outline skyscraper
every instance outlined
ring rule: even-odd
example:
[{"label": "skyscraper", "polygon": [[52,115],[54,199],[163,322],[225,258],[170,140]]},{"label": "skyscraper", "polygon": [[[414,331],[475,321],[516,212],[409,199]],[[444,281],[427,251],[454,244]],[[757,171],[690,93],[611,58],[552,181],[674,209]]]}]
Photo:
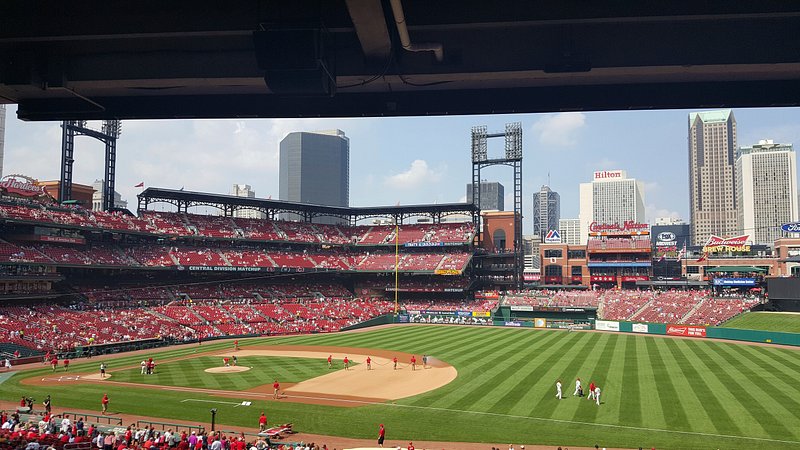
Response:
[{"label": "skyscraper", "polygon": [[[231,195],[248,198],[255,198],[256,193],[249,184],[234,184],[231,191]],[[239,209],[233,212],[233,217],[249,219],[263,219],[267,216],[263,212],[250,209]]]},{"label": "skyscraper", "polygon": [[596,222],[602,224],[616,224],[623,226],[626,222],[645,223],[644,190],[641,181],[627,178],[626,172],[622,170],[602,170],[594,172],[593,182],[580,184],[580,207],[579,212],[581,245],[587,244],[591,223]]},{"label": "skyscraper", "polygon": [[[91,184],[94,191],[92,195],[92,211],[101,211],[103,208],[104,200],[105,184],[104,180],[96,180]],[[114,208],[126,209],[128,206],[128,202],[122,199],[121,194],[114,190]]]},{"label": "skyscraper", "polygon": [[688,138],[689,164],[690,219],[693,245],[703,245],[712,234],[725,237],[735,235],[739,230],[734,168],[737,143],[736,122],[732,110],[718,110],[689,114],[689,134]]},{"label": "skyscraper", "polygon": [[[289,201],[328,206],[349,206],[349,140],[341,130],[312,132],[294,132],[287,135],[280,143],[279,184],[279,199]],[[322,218],[317,222],[326,223],[339,223],[339,219]]]},{"label": "skyscraper", "polygon": [[561,237],[561,242],[570,245],[581,245],[581,233],[580,220],[576,218],[574,219],[559,219],[559,230]]},{"label": "skyscraper", "polygon": [[791,144],[777,144],[770,140],[763,140],[755,145],[739,149],[735,163],[736,183],[736,198],[739,199],[738,220],[743,234],[749,234],[756,244],[773,244],[776,239],[785,235],[780,228],[782,224],[798,221],[798,200],[796,154]]},{"label": "skyscraper", "polygon": [[[504,186],[498,182],[481,181],[480,186],[480,200],[481,202],[480,209],[485,211],[490,210],[504,211]],[[473,203],[472,192],[472,184],[466,184],[466,191],[467,203]]]},{"label": "skyscraper", "polygon": [[549,186],[543,185],[539,192],[533,194],[533,234],[539,236],[542,240],[549,230],[558,230],[560,217],[560,195],[556,192],[551,190]]}]

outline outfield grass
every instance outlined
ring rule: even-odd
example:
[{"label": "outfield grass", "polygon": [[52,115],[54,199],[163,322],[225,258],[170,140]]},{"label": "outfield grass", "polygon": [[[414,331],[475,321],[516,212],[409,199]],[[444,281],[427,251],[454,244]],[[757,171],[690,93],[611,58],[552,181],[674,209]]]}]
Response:
[{"label": "outfield grass", "polygon": [[[452,383],[429,393],[386,404],[347,408],[279,402],[256,402],[250,409],[219,405],[218,423],[256,427],[259,412],[266,408],[272,423],[293,422],[299,431],[374,439],[379,422],[386,424],[388,441],[422,440],[535,443],[568,446],[632,447],[728,449],[800,448],[800,351],[702,340],[671,339],[648,336],[521,329],[444,326],[397,326],[368,332],[303,336],[249,341],[244,343],[346,346],[389,349],[418,354],[425,353],[455,365],[459,375]],[[102,392],[109,391],[112,411],[208,423],[207,406],[186,407],[186,393],[113,386],[113,383],[45,387],[19,386],[20,374],[2,384],[2,398],[13,401],[25,393],[39,398],[52,393],[55,407],[98,408]],[[579,376],[587,383],[594,379],[603,389],[602,406],[571,396],[574,379]],[[157,356],[157,360],[188,354],[195,348],[179,348]],[[556,400],[554,382],[559,378],[564,382],[566,400]],[[131,366],[129,356],[109,368]],[[211,400],[215,397],[192,393],[193,398]]]},{"label": "outfield grass", "polygon": [[129,382],[159,385],[229,390],[245,390],[267,384],[271,385],[274,379],[283,383],[296,383],[330,373],[325,359],[282,357],[252,356],[238,358],[238,366],[252,367],[249,371],[230,373],[206,373],[205,369],[222,366],[221,357],[204,356],[158,364],[156,374],[142,375],[140,368],[114,371],[110,382]]},{"label": "outfield grass", "polygon": [[800,333],[800,314],[764,312],[747,312],[725,323],[722,327],[733,328],[785,332]]}]

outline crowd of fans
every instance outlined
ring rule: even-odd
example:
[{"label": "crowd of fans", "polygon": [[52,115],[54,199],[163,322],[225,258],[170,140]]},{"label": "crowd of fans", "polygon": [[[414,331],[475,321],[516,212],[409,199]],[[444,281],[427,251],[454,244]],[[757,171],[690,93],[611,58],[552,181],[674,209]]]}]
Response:
[{"label": "crowd of fans", "polygon": [[274,428],[275,432],[256,436],[238,432],[207,431],[201,427],[190,427],[162,430],[157,430],[152,426],[139,427],[132,424],[123,431],[102,431],[104,428],[89,422],[86,418],[79,415],[53,414],[46,412],[42,415],[0,411],[0,450],[62,450],[66,448],[81,448],[81,442],[85,444],[86,448],[110,450],[265,450],[270,448],[280,450],[329,450],[325,444],[321,446],[314,443],[290,442],[278,442],[273,439],[289,438],[292,433],[291,424],[285,424]]},{"label": "crowd of fans", "polygon": [[21,221],[72,226],[82,228],[185,237],[196,237],[226,239],[242,239],[266,241],[284,241],[302,243],[368,245],[397,244],[403,245],[417,243],[424,245],[468,244],[474,239],[475,231],[472,223],[416,224],[395,226],[391,225],[362,226],[328,225],[265,219],[245,219],[197,214],[168,212],[143,211],[141,218],[118,212],[91,211],[76,207],[54,207],[32,202],[1,202],[0,207],[0,218]]},{"label": "crowd of fans", "polygon": [[502,304],[512,306],[557,307],[581,307],[598,308],[598,318],[612,320],[627,320],[643,322],[703,325],[717,325],[757,305],[761,301],[757,296],[741,294],[728,294],[723,298],[719,297],[707,290],[673,290],[665,291],[608,289],[589,291],[578,290],[572,291],[522,291],[506,294]]},{"label": "crowd of fans", "polygon": [[324,251],[297,251],[240,247],[203,247],[152,245],[121,246],[107,243],[94,243],[90,245],[59,245],[44,243],[31,243],[20,245],[0,241],[0,262],[26,262],[88,266],[93,265],[135,267],[166,267],[189,266],[214,267],[249,267],[279,269],[287,268],[298,269],[323,269],[348,271],[387,272],[394,271],[396,264],[399,271],[410,272],[463,271],[472,257],[468,252],[402,253],[397,258],[394,252],[371,252],[357,251],[349,253],[340,250]]}]

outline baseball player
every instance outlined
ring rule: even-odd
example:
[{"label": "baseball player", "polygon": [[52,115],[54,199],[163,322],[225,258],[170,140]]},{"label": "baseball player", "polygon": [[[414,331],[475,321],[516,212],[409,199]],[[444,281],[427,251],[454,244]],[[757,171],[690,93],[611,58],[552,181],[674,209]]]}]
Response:
[{"label": "baseball player", "polygon": [[366,359],[367,370],[371,370],[371,358],[368,356]]},{"label": "baseball player", "polygon": [[274,382],[273,386],[274,390],[274,399],[278,399],[279,390],[280,386],[278,381],[277,378]]},{"label": "baseball player", "polygon": [[414,371],[416,366],[416,358],[413,354],[410,360],[411,365],[412,369],[412,371]]},{"label": "baseball player", "polygon": [[557,390],[556,397],[558,399],[562,399],[562,384],[560,380],[561,379],[558,379],[556,385]]},{"label": "baseball player", "polygon": [[575,386],[575,390],[573,394],[573,396],[579,395],[579,394],[581,391],[581,382],[580,378],[577,378],[576,381]]},{"label": "baseball player", "polygon": [[590,384],[589,387],[589,393],[587,397],[588,400],[592,400],[594,398],[595,394],[595,390],[596,386],[593,380]]},{"label": "baseball player", "polygon": [[327,359],[328,365],[330,370],[332,367],[332,355],[329,355]]},{"label": "baseball player", "polygon": [[600,400],[601,390],[599,386],[596,386],[594,392],[594,394],[596,399],[596,403],[599,407],[600,403]]},{"label": "baseball player", "polygon": [[397,366],[398,360],[396,356],[393,359],[393,370],[397,370]]}]

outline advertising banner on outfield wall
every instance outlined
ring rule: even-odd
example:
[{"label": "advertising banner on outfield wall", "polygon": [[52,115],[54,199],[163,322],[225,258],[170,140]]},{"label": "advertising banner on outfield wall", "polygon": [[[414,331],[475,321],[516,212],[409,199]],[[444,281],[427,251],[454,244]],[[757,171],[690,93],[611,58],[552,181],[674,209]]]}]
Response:
[{"label": "advertising banner on outfield wall", "polygon": [[527,311],[529,312],[534,310],[534,307],[530,305],[512,305],[510,308],[511,311]]},{"label": "advertising banner on outfield wall", "polygon": [[543,318],[535,318],[534,321],[534,327],[537,328],[546,328],[547,326],[547,319]]},{"label": "advertising banner on outfield wall", "polygon": [[666,328],[666,334],[676,336],[701,337],[706,337],[706,328],[703,326],[696,326],[678,325],[668,324]]},{"label": "advertising banner on outfield wall", "polygon": [[595,329],[603,331],[620,331],[620,326],[619,322],[615,321],[609,321],[597,320],[595,324]]},{"label": "advertising banner on outfield wall", "polygon": [[491,316],[491,312],[489,311],[473,311],[472,314],[473,317],[489,317]]},{"label": "advertising banner on outfield wall", "polygon": [[632,326],[632,331],[636,333],[649,333],[648,325],[646,324],[633,323]]}]

